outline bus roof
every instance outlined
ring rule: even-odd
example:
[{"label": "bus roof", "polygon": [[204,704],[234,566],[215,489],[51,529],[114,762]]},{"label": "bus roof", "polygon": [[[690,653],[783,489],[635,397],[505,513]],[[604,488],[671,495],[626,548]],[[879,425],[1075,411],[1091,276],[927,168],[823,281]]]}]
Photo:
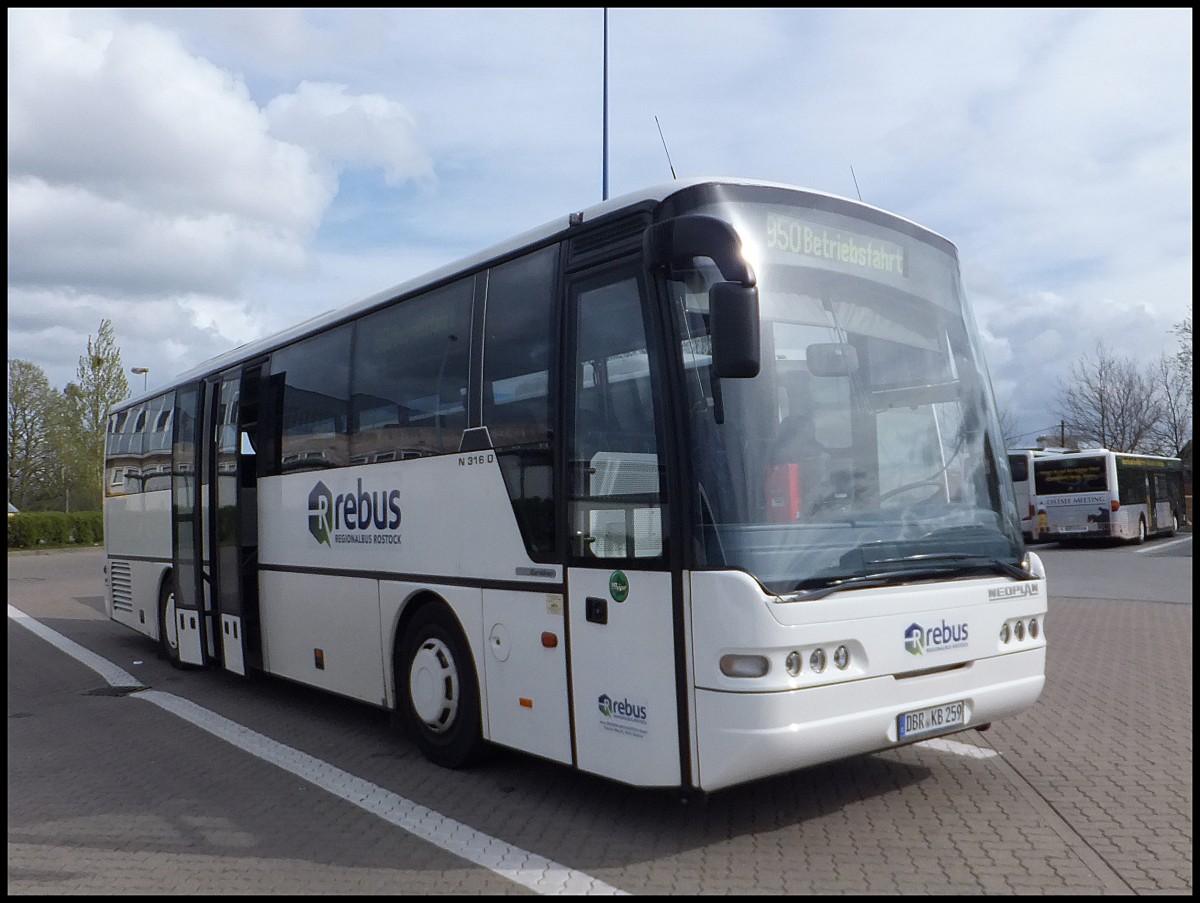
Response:
[{"label": "bus roof", "polygon": [[1051,453],[1036,456],[1040,464],[1044,459],[1051,463],[1047,466],[1052,466],[1053,461],[1091,457],[1105,457],[1113,454],[1118,457],[1173,462],[1182,460],[1177,457],[1166,455],[1158,455],[1119,451],[1099,447],[1093,448],[1058,450]]},{"label": "bus roof", "polygon": [[266,354],[345,320],[350,320],[376,307],[382,306],[407,293],[452,277],[568,232],[574,222],[589,222],[620,210],[646,204],[659,204],[671,196],[700,185],[724,185],[775,188],[823,198],[829,198],[881,214],[951,244],[945,237],[908,219],[878,207],[841,196],[785,183],[730,177],[684,179],[662,183],[606,200],[576,212],[563,215],[531,230],[398,284],[360,300],[324,312],[278,332],[243,344],[203,362],[171,379],[168,383],[153,390],[137,394],[111,408],[112,412],[121,410],[162,394],[174,388]]}]

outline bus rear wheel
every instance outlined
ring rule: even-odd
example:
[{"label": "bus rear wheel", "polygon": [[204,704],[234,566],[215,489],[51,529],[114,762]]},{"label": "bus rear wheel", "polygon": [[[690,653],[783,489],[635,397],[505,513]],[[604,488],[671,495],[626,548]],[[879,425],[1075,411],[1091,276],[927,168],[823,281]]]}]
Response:
[{"label": "bus rear wheel", "polygon": [[459,768],[478,762],[484,751],[481,723],[480,693],[470,651],[454,619],[440,604],[426,604],[414,617],[400,642],[396,665],[397,700],[402,709],[402,720],[422,753],[430,761],[446,768]]},{"label": "bus rear wheel", "polygon": [[182,667],[179,648],[177,612],[175,602],[175,594],[172,584],[172,579],[169,575],[161,587],[159,597],[159,643],[163,656],[175,667]]}]

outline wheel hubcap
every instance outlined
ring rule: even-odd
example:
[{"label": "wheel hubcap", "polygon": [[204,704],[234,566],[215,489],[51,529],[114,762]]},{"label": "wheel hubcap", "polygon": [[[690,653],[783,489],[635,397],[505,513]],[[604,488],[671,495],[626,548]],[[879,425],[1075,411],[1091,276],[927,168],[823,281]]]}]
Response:
[{"label": "wheel hubcap", "polygon": [[410,697],[416,716],[432,731],[439,734],[453,726],[458,704],[458,677],[453,657],[448,647],[440,640],[431,638],[426,640],[417,651],[411,662],[409,684]]}]

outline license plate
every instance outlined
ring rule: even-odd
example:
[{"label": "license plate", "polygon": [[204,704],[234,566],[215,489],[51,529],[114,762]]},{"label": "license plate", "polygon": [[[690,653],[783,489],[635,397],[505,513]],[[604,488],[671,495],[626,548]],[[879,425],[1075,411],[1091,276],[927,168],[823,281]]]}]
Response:
[{"label": "license plate", "polygon": [[898,716],[898,740],[910,740],[917,737],[939,733],[965,725],[965,701],[956,701],[904,713]]},{"label": "license plate", "polygon": [[1062,527],[1059,527],[1059,532],[1066,533],[1079,533],[1088,532],[1089,528],[1085,526],[1066,526]]}]

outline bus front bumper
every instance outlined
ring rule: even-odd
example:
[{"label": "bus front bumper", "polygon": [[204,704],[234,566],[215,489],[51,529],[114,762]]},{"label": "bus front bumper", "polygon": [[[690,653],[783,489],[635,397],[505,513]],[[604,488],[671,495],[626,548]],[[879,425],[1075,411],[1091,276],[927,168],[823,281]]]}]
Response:
[{"label": "bus front bumper", "polygon": [[908,677],[876,677],[825,686],[770,693],[738,693],[696,689],[696,729],[699,789],[710,791],[830,761],[901,745],[898,735],[899,715],[958,700],[965,701],[965,723],[950,732],[973,728],[1021,713],[1035,703],[1044,687],[1045,646],[1034,649],[976,660],[965,667]]}]

